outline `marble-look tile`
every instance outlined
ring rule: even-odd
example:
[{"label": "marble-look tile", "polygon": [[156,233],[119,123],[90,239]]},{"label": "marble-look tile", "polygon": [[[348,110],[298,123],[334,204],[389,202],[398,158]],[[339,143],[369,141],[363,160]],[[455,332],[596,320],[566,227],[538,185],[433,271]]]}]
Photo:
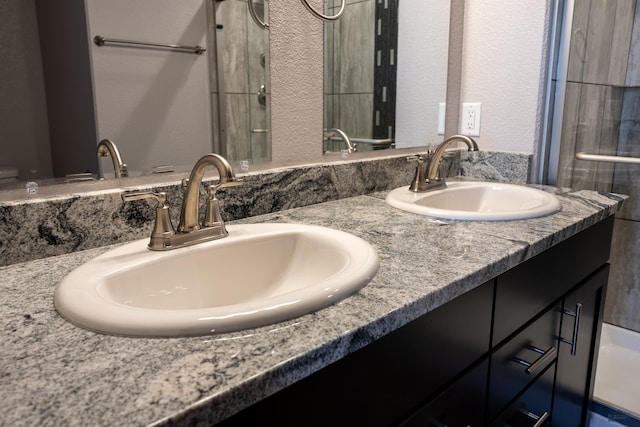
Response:
[{"label": "marble-look tile", "polygon": [[373,93],[373,73],[374,59],[375,5],[374,0],[349,4],[344,14],[340,20],[339,79],[339,90],[340,94],[361,93]]},{"label": "marble-look tile", "polygon": [[[576,143],[575,148],[576,152],[598,153],[600,142],[600,135],[602,124],[604,111],[606,86],[586,84],[581,86],[581,98],[579,106],[579,124],[576,134]],[[581,189],[593,189],[597,181],[597,166],[590,162],[579,160],[574,160],[573,166],[571,187]]]},{"label": "marble-look tile", "polygon": [[[255,94],[249,95],[249,100],[251,111],[249,118],[250,122],[249,136],[250,152],[250,160],[255,163],[259,163],[266,162],[271,160],[271,133],[269,127],[270,120],[268,120],[270,107],[270,95],[265,95],[265,104],[263,105],[259,102],[258,98]],[[237,158],[234,160],[243,160]]]},{"label": "marble-look tile", "polygon": [[[210,46],[217,42],[218,32],[222,32],[222,29],[216,29],[216,23],[217,19],[216,14],[218,4],[214,2],[206,2],[207,22],[212,24],[207,26],[208,39],[207,40]],[[217,72],[211,72],[209,75],[209,79],[210,89],[212,93],[218,93],[218,83]],[[207,55],[209,63],[209,70],[218,70],[217,55],[209,54],[211,55]]]},{"label": "marble-look tile", "polygon": [[634,20],[633,13],[635,6],[635,0],[593,0],[575,2],[573,20],[568,71],[568,81],[597,84],[623,85],[627,74],[627,62]]},{"label": "marble-look tile", "polygon": [[[603,104],[603,115],[599,138],[599,144],[597,153],[603,155],[616,155],[618,148],[618,140],[622,110],[624,89],[619,87],[605,86],[605,96]],[[604,162],[592,162],[593,167],[597,168],[596,182],[593,190],[607,192],[612,191],[615,164]]]},{"label": "marble-look tile", "polygon": [[640,7],[638,7],[636,0],[636,5],[634,17],[634,24],[630,44],[626,75],[626,86],[640,86]]},{"label": "marble-look tile", "polygon": [[341,94],[338,98],[340,103],[338,127],[344,131],[351,137],[371,137],[373,129],[373,93],[365,94]]},{"label": "marble-look tile", "polygon": [[[640,158],[640,89],[629,89],[624,90],[624,97],[620,128],[617,154],[621,156],[634,157]],[[638,178],[640,170],[638,165],[628,164],[615,164],[613,190],[622,194],[627,194],[631,196],[617,217],[627,219],[640,220],[640,181]]]},{"label": "marble-look tile", "polygon": [[212,137],[212,151],[216,153],[224,153],[221,149],[221,126],[219,114],[220,100],[220,95],[217,93],[211,93],[211,108],[212,130],[213,128]]},{"label": "marble-look tile", "polygon": [[247,93],[249,90],[247,79],[248,74],[247,51],[247,17],[248,13],[247,9],[246,2],[233,0],[219,3],[217,6],[217,16],[216,23],[224,26],[216,33],[220,40],[219,45],[223,47],[218,53],[221,59],[224,76],[224,91],[234,93]]},{"label": "marble-look tile", "polygon": [[611,191],[613,179],[614,165],[607,163],[576,160],[574,155],[580,151],[594,154],[615,155],[617,151],[622,105],[623,89],[616,87],[576,83],[568,83],[566,93],[561,146],[559,155],[558,186],[605,191]]},{"label": "marble-look tile", "polygon": [[611,269],[606,298],[604,321],[629,329],[640,332],[640,222],[621,219],[617,218],[615,222],[611,258]]},{"label": "marble-look tile", "polygon": [[608,85],[621,86],[625,84],[631,39],[634,23],[634,13],[636,5],[636,0],[618,0],[616,6],[616,11],[615,22],[613,26],[613,35],[607,82]]},{"label": "marble-look tile", "polygon": [[[269,31],[262,28],[255,24],[247,14],[248,23],[247,28],[245,52],[247,56],[247,73],[246,75],[248,87],[247,92],[255,94],[261,84],[265,84],[269,86],[268,74],[269,36]],[[267,8],[262,2],[254,1],[254,5],[256,13],[258,17],[264,17]],[[246,1],[241,3],[246,5]],[[266,20],[268,21],[268,11]],[[262,56],[264,54],[264,63]],[[248,11],[248,7],[244,9]]]},{"label": "marble-look tile", "polygon": [[613,39],[613,29],[615,25],[616,9],[617,0],[597,0],[591,2],[588,26],[584,68],[583,73],[583,82],[597,84],[607,84],[609,67],[611,59],[611,50]]},{"label": "marble-look tile", "polygon": [[251,146],[250,148],[251,135],[250,131],[251,127],[250,118],[250,94],[242,93],[234,94],[229,93],[225,94],[226,109],[225,114],[226,123],[224,135],[226,142],[227,158],[231,161],[237,161],[247,159],[251,159]]},{"label": "marble-look tile", "polygon": [[323,68],[324,72],[323,77],[323,88],[325,96],[334,92],[334,77],[335,73],[334,62],[334,41],[335,37],[334,32],[334,25],[337,23],[330,22],[324,23],[323,42]]},{"label": "marble-look tile", "polygon": [[592,0],[575,1],[572,26],[568,70],[568,80],[574,82],[582,82],[584,65],[586,57],[587,35],[589,20],[589,14]]},{"label": "marble-look tile", "polygon": [[582,126],[579,120],[579,109],[583,84],[580,83],[568,82],[566,87],[562,126],[561,141],[559,153],[559,160],[557,185],[561,187],[571,187],[573,176],[573,166],[575,161],[576,143],[576,137]]}]

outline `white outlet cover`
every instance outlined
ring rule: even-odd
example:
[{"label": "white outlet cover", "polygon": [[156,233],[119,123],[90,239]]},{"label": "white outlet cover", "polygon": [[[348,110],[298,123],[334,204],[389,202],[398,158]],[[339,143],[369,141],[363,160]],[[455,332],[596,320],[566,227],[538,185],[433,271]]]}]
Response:
[{"label": "white outlet cover", "polygon": [[463,103],[462,108],[460,131],[461,134],[469,136],[480,136],[481,108],[481,103]]}]

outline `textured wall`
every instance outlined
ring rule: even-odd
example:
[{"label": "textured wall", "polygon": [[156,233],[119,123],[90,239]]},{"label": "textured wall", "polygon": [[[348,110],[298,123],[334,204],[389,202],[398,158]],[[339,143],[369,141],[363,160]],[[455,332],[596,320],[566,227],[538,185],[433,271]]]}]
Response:
[{"label": "textured wall", "polygon": [[[323,105],[323,23],[310,15],[299,0],[282,0],[269,3],[271,29],[270,34],[272,113],[272,158],[275,164],[298,164],[322,161]],[[318,5],[322,2],[309,2]]]},{"label": "textured wall", "polygon": [[548,18],[550,7],[549,1],[531,0],[510,1],[498,0],[466,0],[465,5],[465,16],[462,81],[462,102],[482,102],[481,136],[477,140],[481,150],[498,150],[525,153],[535,153],[539,143],[544,97],[544,79],[546,68]]}]

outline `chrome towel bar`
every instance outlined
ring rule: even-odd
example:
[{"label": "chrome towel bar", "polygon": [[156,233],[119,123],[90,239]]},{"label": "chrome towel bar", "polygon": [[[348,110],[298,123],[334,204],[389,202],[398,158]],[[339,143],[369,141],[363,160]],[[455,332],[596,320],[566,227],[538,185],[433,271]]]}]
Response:
[{"label": "chrome towel bar", "polygon": [[201,54],[206,51],[206,48],[198,45],[194,46],[189,46],[170,44],[161,44],[129,40],[106,38],[97,34],[93,40],[96,45],[100,46],[104,46],[105,44],[128,45],[140,47],[148,47],[172,49],[191,52],[197,54]]},{"label": "chrome towel bar", "polygon": [[575,154],[575,158],[581,160],[591,161],[610,162],[619,163],[636,164],[640,164],[640,158],[633,157],[617,156],[604,155],[588,154],[583,152],[579,152]]}]

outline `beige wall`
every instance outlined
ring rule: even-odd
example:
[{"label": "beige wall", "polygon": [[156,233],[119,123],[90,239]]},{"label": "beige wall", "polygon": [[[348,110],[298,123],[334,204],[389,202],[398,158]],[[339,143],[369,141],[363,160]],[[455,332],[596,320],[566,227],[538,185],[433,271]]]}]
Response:
[{"label": "beige wall", "polygon": [[463,45],[462,95],[461,102],[482,102],[481,136],[476,139],[481,149],[528,153],[535,153],[540,142],[544,95],[544,80],[546,68],[548,22],[551,7],[550,1],[531,0],[506,1],[502,0],[466,0],[465,5],[465,23]]}]

